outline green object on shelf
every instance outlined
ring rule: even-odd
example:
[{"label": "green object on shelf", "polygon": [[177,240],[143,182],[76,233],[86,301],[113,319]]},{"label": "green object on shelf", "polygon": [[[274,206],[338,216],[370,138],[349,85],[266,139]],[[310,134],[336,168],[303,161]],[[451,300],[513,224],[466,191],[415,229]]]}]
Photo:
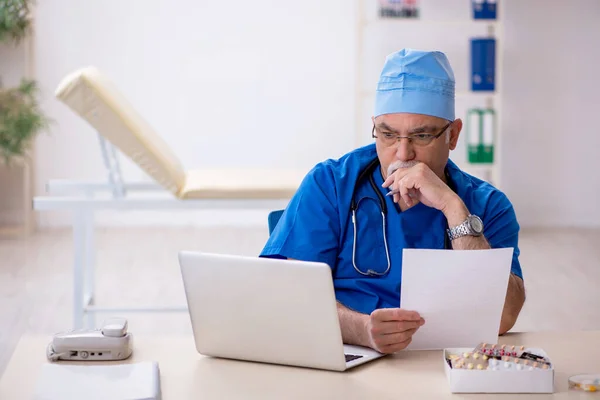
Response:
[{"label": "green object on shelf", "polygon": [[480,162],[485,163],[494,163],[494,155],[496,124],[496,114],[494,110],[489,108],[482,110],[482,143],[480,151]]},{"label": "green object on shelf", "polygon": [[467,130],[467,139],[468,161],[471,163],[478,163],[482,162],[481,158],[482,150],[482,126],[483,122],[482,111],[479,109],[474,108],[467,111],[467,122],[466,126]]},{"label": "green object on shelf", "polygon": [[495,133],[496,127],[496,114],[494,109],[489,108],[485,109],[473,108],[467,111],[467,121],[466,125],[467,133],[467,142],[468,162],[474,164],[490,164],[494,162]]}]

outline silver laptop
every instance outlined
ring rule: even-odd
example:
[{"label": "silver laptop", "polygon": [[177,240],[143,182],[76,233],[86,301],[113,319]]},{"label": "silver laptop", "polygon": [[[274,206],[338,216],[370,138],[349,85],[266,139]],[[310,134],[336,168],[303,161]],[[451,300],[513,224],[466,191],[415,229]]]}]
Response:
[{"label": "silver laptop", "polygon": [[178,254],[187,302],[197,351],[203,355],[241,360],[342,371],[384,356],[374,350],[358,346],[343,345],[330,267],[324,263],[319,263],[183,251]]}]

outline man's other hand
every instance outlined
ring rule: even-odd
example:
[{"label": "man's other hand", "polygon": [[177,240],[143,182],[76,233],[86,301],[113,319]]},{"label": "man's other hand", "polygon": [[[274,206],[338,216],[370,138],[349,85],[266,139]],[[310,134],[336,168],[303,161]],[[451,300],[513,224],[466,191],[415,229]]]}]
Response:
[{"label": "man's other hand", "polygon": [[399,308],[385,308],[376,310],[370,314],[366,327],[371,347],[381,353],[388,354],[396,352],[404,349],[411,343],[413,335],[425,322],[416,311],[410,311]]}]

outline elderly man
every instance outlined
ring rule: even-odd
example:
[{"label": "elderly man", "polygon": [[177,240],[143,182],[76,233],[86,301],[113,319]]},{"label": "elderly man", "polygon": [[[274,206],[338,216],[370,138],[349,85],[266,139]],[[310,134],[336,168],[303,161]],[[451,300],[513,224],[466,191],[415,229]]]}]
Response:
[{"label": "elderly man", "polygon": [[412,336],[425,322],[416,311],[403,309],[400,303],[402,255],[403,248],[445,249],[481,249],[513,247],[514,251],[508,288],[500,324],[500,335],[509,330],[515,323],[525,299],[518,245],[519,227],[513,207],[505,195],[493,186],[462,171],[449,158],[449,152],[456,148],[463,122],[454,116],[455,78],[451,67],[444,53],[404,49],[387,56],[377,87],[372,135],[376,143],[352,151],[336,160],[328,160],[318,164],[307,175],[286,209],[263,250],[261,256],[324,262],[331,266],[343,339],[345,343],[367,346],[384,353],[392,353],[404,349],[411,341]]}]

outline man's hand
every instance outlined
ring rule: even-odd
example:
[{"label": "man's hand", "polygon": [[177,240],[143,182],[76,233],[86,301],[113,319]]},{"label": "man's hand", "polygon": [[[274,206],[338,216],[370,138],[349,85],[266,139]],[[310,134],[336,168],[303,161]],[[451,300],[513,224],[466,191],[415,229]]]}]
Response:
[{"label": "man's hand", "polygon": [[444,212],[450,204],[456,201],[457,196],[425,163],[419,163],[412,167],[405,169],[398,169],[387,177],[382,186],[385,188],[390,187],[399,193],[393,196],[394,202],[398,203],[402,199],[407,206],[410,207],[420,202],[427,206],[440,210]]},{"label": "man's hand", "polygon": [[425,322],[417,312],[405,310],[400,308],[386,308],[376,310],[372,312],[366,326],[367,334],[370,343],[370,347],[382,353],[387,354],[396,352],[405,348],[411,343],[413,335]]}]

